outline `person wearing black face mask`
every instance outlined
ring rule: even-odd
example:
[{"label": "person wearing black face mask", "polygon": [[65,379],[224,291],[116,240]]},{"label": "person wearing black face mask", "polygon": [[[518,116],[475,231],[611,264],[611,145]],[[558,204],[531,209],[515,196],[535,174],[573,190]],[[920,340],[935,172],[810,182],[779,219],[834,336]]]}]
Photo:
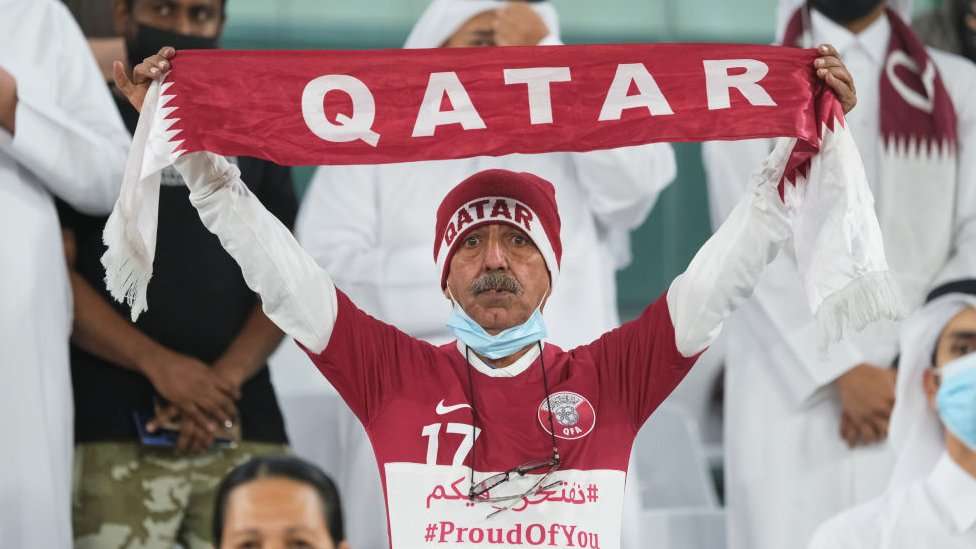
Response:
[{"label": "person wearing black face mask", "polygon": [[[235,263],[203,225],[187,198],[187,189],[174,169],[162,173],[158,236],[153,288],[148,297],[156,305],[135,324],[105,290],[102,235],[106,219],[84,215],[63,204],[58,205],[66,241],[75,309],[71,351],[71,365],[75,407],[75,489],[72,512],[75,547],[108,548],[129,544],[150,547],[172,547],[176,541],[189,548],[210,547],[212,501],[217,483],[233,466],[254,456],[284,453],[288,447],[283,421],[265,362],[283,335],[266,317]],[[129,62],[137,64],[166,45],[184,49],[216,48],[224,22],[223,0],[116,0],[115,26],[124,39]],[[289,169],[258,159],[232,158],[248,178],[251,191],[287,226],[292,226],[298,209]],[[124,98],[116,94],[118,108],[130,132],[134,131],[139,115]]]},{"label": "person wearing black face mask", "polygon": [[[124,38],[127,66],[132,67],[158,52],[164,45],[179,49],[217,49],[225,20],[225,11],[226,0],[163,0],[159,1],[137,0],[115,0],[114,13],[116,31]],[[137,115],[123,100],[119,103],[121,111]]]},{"label": "person wearing black face mask", "polygon": [[846,24],[867,17],[880,8],[886,2],[883,0],[810,0],[810,6],[829,18],[834,21],[842,24]]},{"label": "person wearing black face mask", "polygon": [[970,0],[945,0],[941,7],[921,15],[913,21],[913,27],[922,39],[930,46],[961,55],[976,63],[976,1]]}]

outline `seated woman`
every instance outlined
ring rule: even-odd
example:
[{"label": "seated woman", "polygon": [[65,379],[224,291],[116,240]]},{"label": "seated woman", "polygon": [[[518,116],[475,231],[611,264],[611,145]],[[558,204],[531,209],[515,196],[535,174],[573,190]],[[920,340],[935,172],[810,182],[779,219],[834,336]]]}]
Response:
[{"label": "seated woman", "polygon": [[350,549],[345,537],[339,494],[332,480],[314,465],[298,458],[287,456],[257,457],[233,469],[223,480],[218,488],[215,503],[213,527],[214,546],[223,549],[259,549],[275,547],[305,547],[315,549]]}]

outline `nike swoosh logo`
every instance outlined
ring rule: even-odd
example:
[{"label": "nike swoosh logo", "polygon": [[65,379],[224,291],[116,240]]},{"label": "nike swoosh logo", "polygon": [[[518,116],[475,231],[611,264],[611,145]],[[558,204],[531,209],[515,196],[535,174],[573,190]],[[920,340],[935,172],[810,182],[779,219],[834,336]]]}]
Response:
[{"label": "nike swoosh logo", "polygon": [[442,400],[436,405],[435,412],[439,415],[443,415],[465,408],[471,408],[470,404],[463,403],[455,405],[449,406],[444,406],[444,400]]}]

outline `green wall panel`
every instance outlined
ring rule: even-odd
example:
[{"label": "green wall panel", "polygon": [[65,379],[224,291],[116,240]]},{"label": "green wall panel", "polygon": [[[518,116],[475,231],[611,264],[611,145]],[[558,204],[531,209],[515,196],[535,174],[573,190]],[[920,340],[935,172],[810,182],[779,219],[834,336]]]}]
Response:
[{"label": "green wall panel", "polygon": [[672,279],[683,271],[697,250],[711,233],[704,173],[701,158],[701,146],[697,143],[679,143],[674,145],[678,166],[678,179],[660,195],[655,206],[645,223],[632,234],[633,263],[618,273],[618,301],[621,317],[626,320],[635,317],[652,301],[667,289]]}]

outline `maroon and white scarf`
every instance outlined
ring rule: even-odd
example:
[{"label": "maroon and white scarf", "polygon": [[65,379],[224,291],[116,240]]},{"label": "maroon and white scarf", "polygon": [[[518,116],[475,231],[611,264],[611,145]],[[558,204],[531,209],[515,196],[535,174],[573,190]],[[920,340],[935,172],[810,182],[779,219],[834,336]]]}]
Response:
[{"label": "maroon and white scarf", "polygon": [[226,155],[253,156],[288,165],[369,164],[490,155],[605,149],[656,142],[785,137],[796,141],[794,153],[762,172],[766,184],[776,185],[795,214],[794,251],[800,260],[810,306],[824,320],[825,335],[833,339],[876,318],[897,316],[898,306],[860,157],[846,127],[839,102],[812,73],[816,51],[771,46],[665,44],[314,52],[180,51],[164,84],[150,87],[135,135],[121,195],[105,230],[107,283],[114,296],[131,304],[133,319],[147,307],[145,296],[154,257],[159,172],[186,152],[205,151]]},{"label": "maroon and white scarf", "polygon": [[[880,78],[880,123],[878,187],[881,198],[877,212],[884,237],[888,261],[899,283],[903,299],[913,309],[920,304],[933,280],[945,264],[951,251],[957,178],[958,133],[955,109],[937,68],[924,45],[895,10],[888,8],[885,15],[892,29]],[[784,45],[801,46],[810,42],[809,15],[805,6],[794,11],[786,26],[783,38]]]}]

